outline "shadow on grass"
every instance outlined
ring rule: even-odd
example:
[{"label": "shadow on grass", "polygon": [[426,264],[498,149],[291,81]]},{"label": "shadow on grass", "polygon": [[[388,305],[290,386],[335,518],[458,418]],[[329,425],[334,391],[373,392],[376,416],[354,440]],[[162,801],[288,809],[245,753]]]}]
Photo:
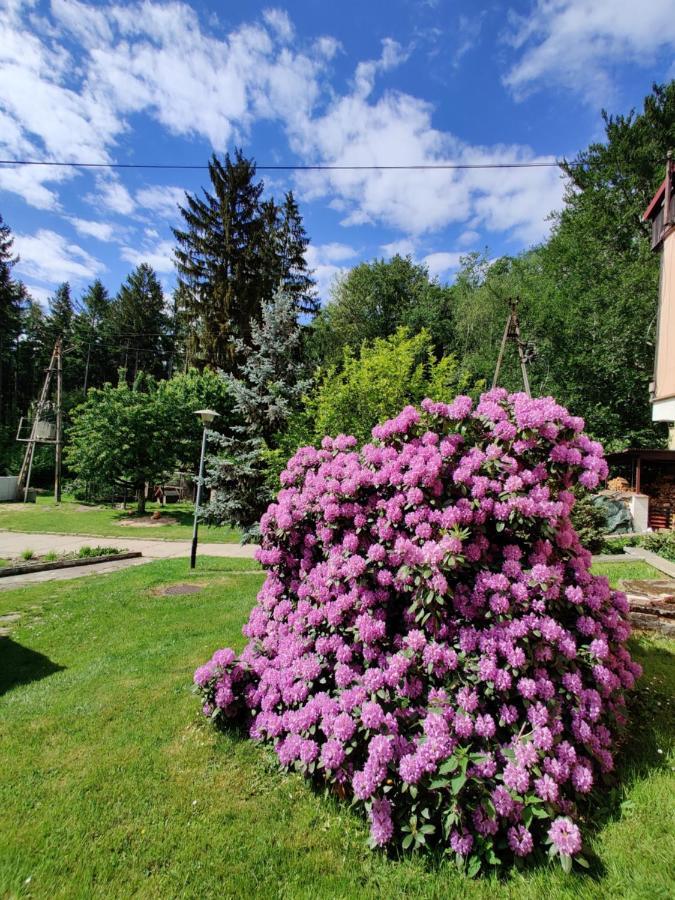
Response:
[{"label": "shadow on grass", "polygon": [[0,696],[18,686],[40,680],[66,668],[53,662],[47,657],[20,644],[5,636],[0,636]]}]

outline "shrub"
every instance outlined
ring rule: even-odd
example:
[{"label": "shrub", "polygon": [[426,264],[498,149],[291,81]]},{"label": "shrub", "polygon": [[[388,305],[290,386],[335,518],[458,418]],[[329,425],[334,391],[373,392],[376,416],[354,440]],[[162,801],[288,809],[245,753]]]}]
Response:
[{"label": "shrub", "polygon": [[99,546],[93,547],[86,545],[79,548],[78,555],[79,558],[87,558],[117,554],[121,552],[117,547],[107,547]]},{"label": "shrub", "polygon": [[25,561],[29,561],[35,557],[35,553],[32,549],[26,548],[21,553],[21,558]]},{"label": "shrub", "polygon": [[624,692],[641,672],[624,647],[629,631],[626,598],[590,572],[590,557],[569,523],[576,483],[592,490],[606,473],[601,447],[581,433],[583,424],[549,398],[532,400],[497,389],[484,394],[475,408],[469,397],[459,397],[450,405],[426,401],[373,430],[374,441],[356,453],[354,438],[340,436],[297,452],[282,476],[284,487],[263,518],[259,558],[269,573],[244,631],[249,643],[239,658],[229,649],[218,650],[194,675],[205,714],[221,726],[240,719],[255,740],[271,742],[281,762],[353,801],[370,816],[372,845],[418,849],[436,842],[469,873],[547,851],[569,868],[582,847],[577,805],[612,768],[616,731],[624,721]]},{"label": "shrub", "polygon": [[671,531],[665,531],[663,532],[656,532],[642,537],[641,542],[641,546],[645,549],[656,553],[665,559],[675,562],[675,534]]},{"label": "shrub", "polygon": [[594,496],[582,492],[577,498],[571,513],[571,522],[582,546],[594,554],[601,551],[605,542],[604,537],[606,530],[606,516],[604,510],[594,502]]}]

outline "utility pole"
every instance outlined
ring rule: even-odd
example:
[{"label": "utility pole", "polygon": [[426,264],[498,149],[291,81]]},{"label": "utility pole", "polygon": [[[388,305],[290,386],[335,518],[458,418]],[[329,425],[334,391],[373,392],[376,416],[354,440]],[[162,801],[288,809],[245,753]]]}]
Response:
[{"label": "utility pole", "polygon": [[507,344],[510,341],[516,344],[519,357],[524,388],[526,395],[531,397],[524,342],[522,341],[517,314],[518,299],[511,298],[509,301],[509,312],[501,343],[492,386],[494,389],[496,387]]},{"label": "utility pole", "polygon": [[56,344],[55,350],[56,356],[56,433],[55,456],[55,484],[54,491],[56,504],[60,504],[61,500],[61,485],[62,451],[63,438],[62,431],[62,339],[58,338]]},{"label": "utility pole", "polygon": [[28,444],[19,474],[18,483],[19,487],[24,489],[24,503],[27,499],[30,485],[30,481],[35,450],[37,443],[51,443],[40,432],[40,426],[44,412],[47,407],[49,391],[52,373],[56,370],[58,354],[60,356],[61,343],[60,338],[55,344],[48,369],[46,370],[45,377],[34,414],[29,437],[24,439],[20,436],[22,420],[19,424],[17,435],[17,440],[24,441]]},{"label": "utility pole", "polygon": [[85,367],[84,383],[83,388],[83,393],[86,399],[86,397],[88,386],[88,376],[90,364],[91,346],[91,339],[88,343],[88,348]]}]

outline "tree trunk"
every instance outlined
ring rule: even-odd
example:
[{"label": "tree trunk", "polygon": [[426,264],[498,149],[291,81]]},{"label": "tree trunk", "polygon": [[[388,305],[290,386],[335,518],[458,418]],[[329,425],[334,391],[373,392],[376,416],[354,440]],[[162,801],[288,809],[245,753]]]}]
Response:
[{"label": "tree trunk", "polygon": [[145,487],[145,483],[137,486],[137,515],[144,515],[146,510],[146,502]]}]

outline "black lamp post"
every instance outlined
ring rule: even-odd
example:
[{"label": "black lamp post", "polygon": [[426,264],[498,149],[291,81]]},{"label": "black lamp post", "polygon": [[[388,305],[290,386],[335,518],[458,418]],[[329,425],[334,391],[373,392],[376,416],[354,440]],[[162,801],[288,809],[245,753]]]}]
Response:
[{"label": "black lamp post", "polygon": [[200,505],[202,488],[204,477],[204,463],[206,443],[207,428],[219,414],[213,410],[205,409],[196,411],[194,413],[200,417],[203,424],[203,430],[197,489],[195,504],[193,533],[190,562],[190,568],[194,570],[196,563],[196,558],[198,539],[198,520]]}]

